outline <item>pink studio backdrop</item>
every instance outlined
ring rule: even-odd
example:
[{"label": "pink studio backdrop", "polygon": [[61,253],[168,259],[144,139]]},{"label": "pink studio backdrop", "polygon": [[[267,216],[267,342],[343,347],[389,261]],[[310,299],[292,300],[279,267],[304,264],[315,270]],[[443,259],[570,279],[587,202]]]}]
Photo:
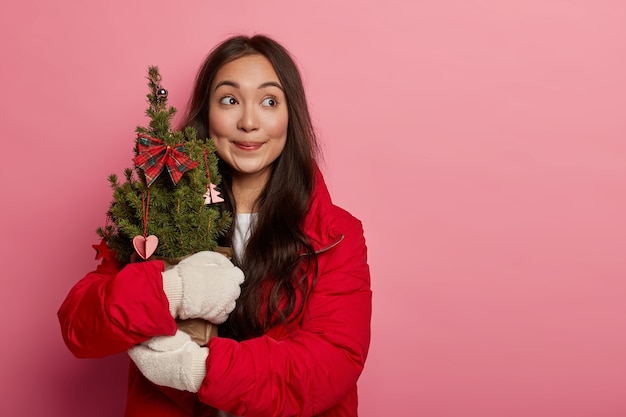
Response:
[{"label": "pink studio backdrop", "polygon": [[302,68],[314,118],[326,151],[323,169],[336,202],[363,220],[369,245],[374,295],[371,354],[360,382],[360,416],[476,417],[517,416],[617,417],[626,415],[626,80],[626,4],[621,0],[511,0],[294,2],[289,0],[212,2],[199,1],[46,1],[7,2],[0,13],[2,146],[0,240],[2,250],[0,416],[107,416],[122,415],[127,358],[123,355],[97,360],[75,360],[62,343],[55,312],[72,284],[96,265],[92,248],[111,196],[105,177],[130,165],[134,126],[143,123],[146,66],[159,65],[173,105],[184,109],[196,68],[211,46],[231,33],[267,33],[282,41],[294,54]]}]

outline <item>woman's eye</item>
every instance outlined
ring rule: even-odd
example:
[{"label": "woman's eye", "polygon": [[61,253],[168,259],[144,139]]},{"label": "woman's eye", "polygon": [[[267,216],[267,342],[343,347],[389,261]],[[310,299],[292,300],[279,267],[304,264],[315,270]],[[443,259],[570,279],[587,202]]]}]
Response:
[{"label": "woman's eye", "polygon": [[237,100],[235,98],[228,96],[225,97],[220,100],[221,105],[222,104],[229,105],[233,105],[237,104]]},{"label": "woman's eye", "polygon": [[265,99],[264,99],[262,103],[265,106],[271,107],[275,107],[278,103],[277,103],[276,99],[272,98],[273,97],[269,97]]}]

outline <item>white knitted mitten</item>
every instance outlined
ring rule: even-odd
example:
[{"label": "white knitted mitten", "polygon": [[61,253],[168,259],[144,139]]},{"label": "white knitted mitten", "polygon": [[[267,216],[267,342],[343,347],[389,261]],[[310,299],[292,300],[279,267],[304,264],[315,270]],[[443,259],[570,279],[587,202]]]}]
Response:
[{"label": "white knitted mitten", "polygon": [[145,342],[130,349],[128,353],[143,375],[152,382],[159,385],[192,392],[197,392],[206,374],[206,360],[209,353],[208,348],[199,346],[185,333],[180,330],[173,336],[164,336],[154,337]]},{"label": "white knitted mitten", "polygon": [[163,287],[170,304],[170,311],[175,318],[185,319],[194,318],[201,318],[216,324],[223,323],[234,309],[236,301],[241,292],[240,286],[244,280],[244,274],[240,269],[234,266],[230,260],[220,253],[209,251],[204,251],[191,255],[163,273]]}]

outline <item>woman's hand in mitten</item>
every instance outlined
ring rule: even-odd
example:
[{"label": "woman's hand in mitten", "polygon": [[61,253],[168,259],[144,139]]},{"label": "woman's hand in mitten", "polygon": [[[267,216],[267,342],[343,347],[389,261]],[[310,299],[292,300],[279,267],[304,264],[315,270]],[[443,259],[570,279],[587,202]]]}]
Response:
[{"label": "woman's hand in mitten", "polygon": [[201,318],[216,324],[223,323],[234,309],[236,301],[240,294],[241,290],[240,286],[244,280],[243,272],[232,264],[225,256],[219,253],[210,251],[204,251],[191,255],[163,273],[164,289],[170,304],[170,311],[174,317],[183,319],[194,318]]},{"label": "woman's hand in mitten", "polygon": [[143,375],[152,382],[159,385],[192,392],[197,392],[206,374],[206,360],[208,356],[208,348],[197,345],[188,335],[180,330],[173,336],[162,336],[154,337],[145,342],[130,349],[128,353]]}]

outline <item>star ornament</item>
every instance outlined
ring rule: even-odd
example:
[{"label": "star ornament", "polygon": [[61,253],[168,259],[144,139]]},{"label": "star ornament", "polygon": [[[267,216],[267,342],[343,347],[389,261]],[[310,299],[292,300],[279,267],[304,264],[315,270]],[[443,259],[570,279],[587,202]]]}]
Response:
[{"label": "star ornament", "polygon": [[98,259],[111,260],[113,257],[113,252],[111,251],[106,243],[106,240],[103,238],[100,242],[100,243],[96,245],[92,245],[96,252],[95,258],[93,259],[98,260]]}]

